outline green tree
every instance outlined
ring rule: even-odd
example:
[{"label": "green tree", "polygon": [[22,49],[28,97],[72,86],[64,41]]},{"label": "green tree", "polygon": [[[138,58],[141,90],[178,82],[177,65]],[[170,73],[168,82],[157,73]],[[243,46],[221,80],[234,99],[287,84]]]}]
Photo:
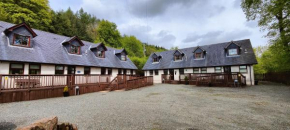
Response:
[{"label": "green tree", "polygon": [[175,47],[171,47],[170,50],[178,50],[178,47],[176,45]]},{"label": "green tree", "polygon": [[272,37],[278,36],[281,40],[281,42],[272,42],[275,43],[280,43],[285,46],[283,47],[287,47],[289,46],[290,36],[290,16],[289,18],[290,10],[290,1],[288,0],[243,0],[241,5],[244,12],[246,14],[246,18],[249,20],[253,20],[258,19],[259,26],[261,26],[263,30],[268,29],[269,31],[267,35],[267,36]]},{"label": "green tree", "polygon": [[106,20],[101,20],[98,25],[97,30],[97,39],[94,41],[98,42],[102,42],[107,45],[113,47],[118,48],[122,47],[121,41],[121,37],[120,33],[117,28],[117,25],[114,23],[110,22]]},{"label": "green tree", "polygon": [[129,36],[125,35],[123,36],[121,41],[123,46],[127,51],[129,54],[129,56],[136,57],[141,57],[145,56],[143,54],[143,47],[141,41],[140,41],[134,36]]},{"label": "green tree", "polygon": [[49,30],[51,23],[50,6],[49,8],[48,0],[1,0],[0,3],[0,8],[1,8],[0,12],[0,16],[4,14],[9,17],[0,17],[0,21],[1,20],[17,24],[24,22],[25,22],[31,26],[31,27],[46,31]]}]

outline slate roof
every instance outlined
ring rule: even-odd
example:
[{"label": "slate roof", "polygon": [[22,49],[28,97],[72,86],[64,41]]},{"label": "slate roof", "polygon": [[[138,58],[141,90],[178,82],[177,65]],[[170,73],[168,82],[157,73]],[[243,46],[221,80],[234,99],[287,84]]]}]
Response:
[{"label": "slate roof", "polygon": [[93,46],[98,46],[100,43],[97,44],[85,41],[81,41],[85,44],[81,48],[81,55],[69,54],[65,48],[62,44],[65,41],[72,38],[34,29],[33,30],[38,36],[32,39],[34,44],[33,48],[18,47],[9,45],[7,36],[2,32],[6,29],[15,25],[10,23],[0,21],[0,61],[7,61],[28,62],[41,63],[54,64],[75,65],[84,66],[107,67],[114,68],[133,69],[137,69],[133,62],[127,57],[127,61],[122,61],[115,55],[115,51],[116,52],[122,51],[120,49],[116,49],[108,47],[105,53],[106,58],[97,58],[89,48]]},{"label": "slate roof", "polygon": [[[162,52],[158,52],[155,54],[163,56],[159,63],[153,63],[152,58],[151,59],[152,54],[151,54],[143,68],[143,70],[167,69],[182,68],[203,67],[225,66],[234,65],[246,65],[257,64],[257,62],[251,43],[249,39],[247,39],[243,40],[233,41],[233,42],[241,47],[241,54],[238,56],[230,56],[232,57],[226,56],[226,54],[225,47],[232,42],[227,42],[208,45],[200,46],[199,47],[205,50],[206,51],[206,55],[205,59],[194,59],[193,56],[193,52],[198,46],[194,47],[179,49],[179,50],[185,54],[183,60],[181,61],[173,61],[173,55],[176,50],[171,50]],[[246,50],[247,52],[244,51]]]}]

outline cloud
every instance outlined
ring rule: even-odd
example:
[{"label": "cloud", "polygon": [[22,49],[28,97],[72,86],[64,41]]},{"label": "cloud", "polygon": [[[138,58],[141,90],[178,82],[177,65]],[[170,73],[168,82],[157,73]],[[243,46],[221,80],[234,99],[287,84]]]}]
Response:
[{"label": "cloud", "polygon": [[174,5],[177,5],[181,7],[182,8],[186,7],[184,8],[191,7],[189,6],[196,2],[196,0],[165,0],[167,1],[161,0],[145,0],[137,1],[133,0],[129,2],[129,6],[132,7],[129,11],[133,14],[138,17],[154,17],[159,15],[163,15],[162,14],[167,11],[166,10]]},{"label": "cloud", "polygon": [[235,31],[225,32],[219,31],[209,32],[205,34],[201,35],[194,34],[190,34],[182,41],[185,43],[194,43],[198,45],[204,45],[216,43],[229,41],[233,40],[237,40],[245,38],[250,35],[251,35],[251,32],[247,30],[233,30]]},{"label": "cloud", "polygon": [[82,7],[85,11],[96,16],[98,19],[105,19],[115,23],[122,35],[134,35],[143,42],[147,42],[154,45],[162,46],[169,49],[173,46],[177,46],[181,48],[199,45],[243,39],[251,39],[253,46],[263,45],[267,42],[267,38],[263,38],[264,32],[260,32],[260,30],[257,26],[257,21],[252,21],[248,22],[240,6],[241,0],[174,0],[126,0],[122,1],[118,0],[80,0],[76,2],[69,0],[51,0],[50,4],[52,8],[57,10],[62,9],[66,9],[70,6],[72,10],[76,11]]},{"label": "cloud", "polygon": [[132,25],[128,28],[120,28],[124,34],[129,35],[133,35],[137,37],[141,42],[146,43],[148,42],[150,44],[161,46],[167,45],[168,47],[165,48],[170,48],[174,43],[176,39],[176,37],[168,31],[164,30],[158,31],[160,32],[155,33],[150,26],[148,27],[144,25]]}]

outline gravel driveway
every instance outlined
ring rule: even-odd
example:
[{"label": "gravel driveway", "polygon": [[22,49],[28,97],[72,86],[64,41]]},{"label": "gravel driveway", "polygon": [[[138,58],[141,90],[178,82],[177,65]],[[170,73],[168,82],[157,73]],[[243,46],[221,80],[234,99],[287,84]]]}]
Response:
[{"label": "gravel driveway", "polygon": [[179,85],[159,84],[149,87],[127,91],[103,92],[99,92],[64,98],[53,98],[40,100],[19,102],[0,104],[0,129],[13,128],[17,126],[23,126],[32,123],[36,120],[54,115],[58,116],[60,122],[68,122],[75,123],[81,129],[147,129],[151,130],[168,129],[262,129],[290,129],[290,87],[278,84],[270,83],[265,83],[261,85],[243,88],[199,87],[188,85]]}]

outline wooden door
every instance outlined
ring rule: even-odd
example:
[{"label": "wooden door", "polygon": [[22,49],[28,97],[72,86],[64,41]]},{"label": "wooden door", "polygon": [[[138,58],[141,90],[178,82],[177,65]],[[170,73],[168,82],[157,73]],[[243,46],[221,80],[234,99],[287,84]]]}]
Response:
[{"label": "wooden door", "polygon": [[174,69],[170,69],[169,72],[170,76],[170,80],[174,80]]},{"label": "wooden door", "polygon": [[68,66],[68,75],[67,82],[68,86],[72,86],[71,87],[75,85],[75,66]]}]

